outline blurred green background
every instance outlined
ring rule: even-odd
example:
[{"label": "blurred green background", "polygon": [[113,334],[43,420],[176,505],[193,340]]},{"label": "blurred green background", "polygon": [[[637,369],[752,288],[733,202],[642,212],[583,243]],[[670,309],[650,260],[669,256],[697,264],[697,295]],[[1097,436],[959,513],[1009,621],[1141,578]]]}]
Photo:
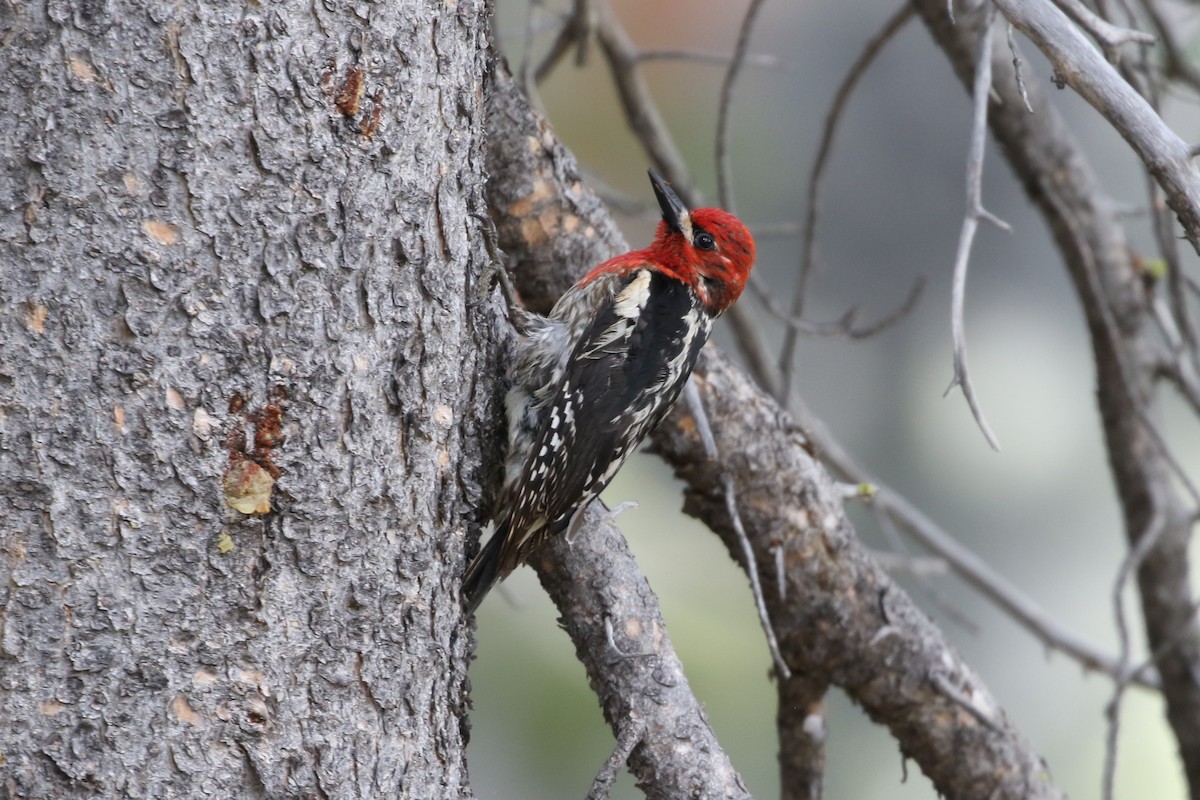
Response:
[{"label": "blurred green background", "polygon": [[[950,274],[964,207],[964,174],[971,110],[969,98],[918,20],[913,20],[883,52],[852,100],[829,165],[820,235],[821,267],[810,284],[807,317],[829,321],[858,306],[862,321],[884,315],[902,301],[918,274],[930,280],[919,306],[903,323],[866,342],[804,337],[798,351],[797,390],[851,452],[1076,633],[1115,654],[1112,585],[1125,548],[1094,402],[1094,371],[1082,316],[1050,237],[990,143],[984,177],[984,205],[1014,226],[1012,235],[982,226],[973,252],[967,303],[967,333],[975,388],[1003,450],[991,452],[957,391],[941,397],[951,377]],[[661,461],[638,453],[604,495],[611,505],[633,498],[641,505],[619,521],[661,601],[671,636],[719,737],[756,798],[778,796],[773,686],[768,681],[769,660],[744,577],[708,530],[680,513],[680,489]],[[473,788],[483,800],[583,797],[614,743],[556,614],[529,569],[521,569],[485,603],[478,618],[479,655],[471,670],[475,708],[469,756]],[[899,4],[827,2],[766,4],[750,50],[779,57],[782,67],[745,69],[738,85],[731,141],[738,213],[751,226],[801,221],[806,181],[829,103],[849,64]],[[933,577],[941,607],[925,588],[899,575],[1046,760],[1056,781],[1072,797],[1099,796],[1109,682],[1044,647],[952,576]],[[647,160],[626,128],[606,69],[596,50],[582,69],[570,57],[539,89],[553,127],[589,172],[623,193],[654,203],[645,178]],[[897,745],[836,690],[829,701],[827,798],[933,798],[937,795],[913,763],[905,773]],[[715,198],[713,143],[723,65],[657,60],[644,66],[656,98],[705,197]],[[731,52],[746,3],[624,0],[613,5],[633,40],[643,48]],[[1183,778],[1158,699],[1134,689],[1123,700],[1117,797],[1184,798]],[[1145,183],[1135,158],[1101,118],[1068,90],[1054,94],[1113,197],[1136,208],[1145,206]],[[798,238],[762,238],[757,273],[783,297],[790,296],[800,255]],[[1200,476],[1200,441],[1194,419],[1167,396],[1165,430],[1189,473]],[[515,70],[524,56],[527,3],[497,0],[497,35]],[[1168,121],[1187,140],[1198,138],[1194,101],[1177,98],[1168,102]],[[1025,79],[1048,84],[1051,69],[1024,43]],[[620,219],[633,246],[647,244],[654,219]],[[1137,599],[1126,593],[1137,662],[1145,657]],[[855,508],[860,534],[873,547],[887,550],[865,509]],[[1134,218],[1128,229],[1141,252],[1154,253],[1145,218]],[[554,31],[541,28],[532,42],[535,59],[545,53]],[[550,23],[568,3],[542,5],[534,22]],[[642,797],[626,773],[612,796]],[[946,616],[945,606],[967,617],[969,626]],[[769,338],[778,343],[781,330],[767,320]]]}]

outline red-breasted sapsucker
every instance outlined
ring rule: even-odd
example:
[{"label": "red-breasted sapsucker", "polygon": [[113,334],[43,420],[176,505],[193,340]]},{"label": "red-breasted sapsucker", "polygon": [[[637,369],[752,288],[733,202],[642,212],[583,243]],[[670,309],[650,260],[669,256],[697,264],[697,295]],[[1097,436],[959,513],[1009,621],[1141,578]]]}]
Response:
[{"label": "red-breasted sapsucker", "polygon": [[663,215],[652,245],[599,264],[561,297],[547,318],[513,308],[513,321],[521,336],[514,365],[514,383],[506,398],[509,446],[504,483],[499,494],[495,533],[467,569],[462,588],[468,613],[474,612],[490,588],[520,565],[547,537],[574,530],[587,506],[607,486],[629,454],[668,412],[688,379],[715,319],[741,295],[755,258],[755,245],[747,228],[734,216],[720,209],[688,210],[668,184],[651,170],[650,179]]}]

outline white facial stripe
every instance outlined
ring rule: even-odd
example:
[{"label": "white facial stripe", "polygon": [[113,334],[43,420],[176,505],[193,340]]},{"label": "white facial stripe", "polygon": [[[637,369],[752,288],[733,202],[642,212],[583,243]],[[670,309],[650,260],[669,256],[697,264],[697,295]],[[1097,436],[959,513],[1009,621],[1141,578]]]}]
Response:
[{"label": "white facial stripe", "polygon": [[693,228],[690,213],[686,210],[682,210],[679,214],[678,220],[680,229],[687,242],[691,244],[693,237]]}]

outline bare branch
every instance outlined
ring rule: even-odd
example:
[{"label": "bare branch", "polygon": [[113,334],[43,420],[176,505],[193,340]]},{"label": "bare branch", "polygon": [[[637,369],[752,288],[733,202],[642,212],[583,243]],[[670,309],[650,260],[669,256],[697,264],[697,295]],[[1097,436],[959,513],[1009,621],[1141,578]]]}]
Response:
[{"label": "bare branch", "polygon": [[777,722],[781,784],[780,791],[781,800],[820,800],[823,794],[826,740],[824,699],[828,684],[805,675],[795,675],[792,679],[778,682]]},{"label": "bare branch", "polygon": [[733,195],[731,170],[729,164],[727,143],[731,116],[733,89],[745,60],[754,23],[763,5],[763,0],[751,0],[743,18],[730,66],[726,72],[720,94],[717,129],[715,140],[715,152],[719,205],[732,213],[736,213],[735,199]]},{"label": "bare branch", "polygon": [[863,327],[856,327],[857,309],[853,308],[849,310],[838,320],[831,322],[814,322],[794,317],[778,307],[771,292],[752,274],[749,285],[767,313],[788,326],[804,334],[816,336],[838,336],[853,339],[863,339],[871,337],[899,322],[911,313],[920,299],[926,284],[926,279],[922,275],[915,280],[905,300],[894,310],[878,320]]},{"label": "bare branch", "polygon": [[[735,558],[740,548],[725,505],[724,475],[732,475],[741,502],[739,510],[760,564],[768,562],[771,548],[782,542],[787,588],[787,603],[767,594],[768,609],[785,659],[794,672],[840,686],[876,720],[889,725],[905,754],[916,760],[944,796],[1058,797],[1041,763],[1015,731],[977,678],[964,666],[933,625],[871,560],[845,519],[841,489],[806,450],[807,443],[786,414],[708,347],[697,370],[697,385],[712,419],[722,465],[697,456],[703,451],[693,425],[676,414],[653,435],[657,447],[688,485],[685,509],[717,531]],[[934,685],[933,675],[940,674],[996,722],[996,731],[981,725]],[[940,722],[928,725],[913,717],[934,714]]]},{"label": "bare branch", "polygon": [[966,348],[965,323],[965,287],[971,249],[980,219],[984,219],[1007,231],[1011,227],[985,210],[982,204],[982,174],[987,128],[987,109],[992,80],[991,65],[992,61],[991,42],[992,12],[984,15],[981,22],[980,47],[977,58],[973,90],[973,120],[967,167],[967,209],[962,226],[954,266],[952,289],[952,328],[954,359],[954,375],[946,393],[956,386],[961,388],[977,424],[993,450],[999,450],[999,444],[984,416],[969,376]]},{"label": "bare branch", "polygon": [[[701,64],[728,65],[735,57],[728,54],[684,49],[673,49],[671,50],[648,50],[639,52],[636,59],[640,62],[663,60],[675,60],[696,62]],[[759,54],[747,53],[744,57],[744,65],[765,69],[787,71],[795,71],[798,67],[774,54]]]},{"label": "bare branch", "polygon": [[[1156,651],[1193,618],[1192,582],[1188,548],[1195,517],[1171,481],[1172,469],[1140,415],[1157,416],[1154,383],[1160,374],[1162,346],[1143,281],[1135,274],[1116,206],[1103,190],[1062,118],[1037,84],[1028,86],[1034,116],[1021,111],[1016,85],[1004,64],[993,86],[1000,98],[989,116],[989,124],[1016,175],[1049,225],[1086,314],[1096,366],[1096,391],[1108,454],[1130,548],[1135,548],[1154,517],[1164,518],[1167,529],[1142,562],[1137,575],[1144,624],[1150,648]],[[1008,18],[1046,53],[1057,70],[1127,138],[1165,193],[1195,248],[1198,219],[1194,203],[1200,179],[1184,144],[1168,130],[1152,109],[1054,6],[1016,0],[994,0]],[[1157,665],[1167,712],[1193,795],[1200,793],[1200,686],[1195,679],[1195,665],[1200,662],[1200,640],[1188,637],[1164,655]],[[913,0],[963,82],[968,82],[979,46],[972,31],[946,25],[940,2]]]},{"label": "bare branch", "polygon": [[1011,23],[1006,23],[1006,39],[1012,58],[1012,62],[1014,69],[1014,75],[1021,98],[1027,111],[1033,113],[1032,107],[1029,101],[1028,92],[1024,81],[1022,69],[1022,62],[1014,33],[1015,29]]},{"label": "bare branch", "polygon": [[[903,496],[866,471],[831,435],[802,403],[796,410],[805,431],[824,460],[846,479],[858,483],[869,483],[876,488],[873,504],[894,521],[898,527],[949,564],[956,574],[996,605],[1039,640],[1047,649],[1061,652],[1087,668],[1118,679],[1124,674],[1119,660],[1089,644],[1061,625],[1015,585],[998,573],[980,557],[962,545]],[[1138,684],[1158,689],[1158,675],[1150,672],[1139,677]]]},{"label": "bare branch", "polygon": [[1164,190],[1168,204],[1176,213],[1193,248],[1200,254],[1200,171],[1193,162],[1189,147],[1165,123],[1157,113],[1116,71],[1055,6],[1035,0],[993,0],[1004,15],[1046,55],[1059,76],[1105,117],[1133,148],[1149,172]]},{"label": "bare branch", "polygon": [[639,720],[630,719],[620,725],[614,750],[595,779],[586,800],[606,800],[622,768],[630,756],[634,747],[641,742],[647,726]]},{"label": "bare branch", "polygon": [[684,162],[659,112],[648,87],[638,68],[637,50],[620,24],[607,0],[596,0],[598,16],[596,34],[609,67],[628,121],[636,136],[646,149],[654,167],[670,181],[684,202],[694,206],[691,182]]},{"label": "bare branch", "polygon": [[[1124,606],[1124,593],[1130,577],[1135,573],[1167,528],[1165,517],[1157,513],[1150,521],[1147,529],[1123,561],[1117,575],[1112,592],[1112,599],[1118,634],[1120,658],[1123,671],[1128,672],[1131,644]],[[1115,777],[1120,715],[1120,702],[1127,685],[1128,677],[1123,676],[1115,685],[1112,697],[1106,709],[1108,724],[1106,733],[1105,754],[1102,782],[1102,797],[1106,800],[1112,800]]]},{"label": "bare branch", "polygon": [[1159,7],[1159,3],[1154,0],[1143,0],[1140,5],[1154,28],[1166,59],[1166,76],[1183,82],[1195,89],[1200,90],[1200,70],[1196,66],[1175,37],[1173,27],[1164,17]]},{"label": "bare branch", "polygon": [[1077,24],[1086,30],[1103,48],[1110,61],[1117,61],[1117,49],[1128,43],[1154,44],[1157,40],[1153,35],[1141,31],[1115,26],[1093,12],[1078,0],[1054,0],[1054,4]]},{"label": "bare branch", "polygon": [[722,481],[726,508],[733,529],[739,543],[745,570],[752,584],[752,590],[760,623],[767,637],[768,647],[773,659],[777,675],[784,680],[791,679],[792,673],[781,653],[765,601],[757,564],[753,549],[741,520],[736,503],[736,491],[731,474],[724,469]]},{"label": "bare branch", "polygon": [[[809,177],[806,203],[807,207],[803,228],[801,261],[792,303],[791,318],[802,317],[809,278],[814,268],[817,250],[816,230],[820,212],[822,180],[829,161],[834,139],[848,101],[859,82],[882,49],[913,16],[913,8],[906,3],[892,15],[877,34],[868,41],[838,87],[826,118],[818,150]],[[792,390],[797,330],[788,330],[785,334],[779,358],[782,375],[778,391],[772,393],[786,406]]]},{"label": "bare branch", "polygon": [[[626,760],[639,783],[653,788],[650,797],[687,797],[690,787],[700,785],[719,797],[750,798],[743,783],[721,747],[689,685],[666,630],[656,598],[639,569],[623,537],[604,510],[594,503],[585,514],[583,533],[570,544],[558,536],[541,549],[532,562],[545,589],[563,613],[562,620],[617,739],[615,751],[596,783],[615,778],[614,759]],[[621,651],[638,655],[621,655],[608,646],[609,630],[621,637]]]}]

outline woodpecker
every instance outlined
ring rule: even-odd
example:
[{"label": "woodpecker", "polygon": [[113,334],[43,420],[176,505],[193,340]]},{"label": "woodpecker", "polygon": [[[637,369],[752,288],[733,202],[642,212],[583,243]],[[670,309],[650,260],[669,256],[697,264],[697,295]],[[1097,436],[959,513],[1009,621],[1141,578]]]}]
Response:
[{"label": "woodpecker", "polygon": [[462,588],[468,614],[474,612],[492,586],[526,560],[547,537],[574,532],[586,508],[610,482],[633,449],[667,414],[689,377],[714,322],[741,294],[755,259],[755,244],[747,228],[733,215],[713,207],[689,211],[669,185],[652,170],[648,174],[663,215],[651,246],[627,253],[596,266],[560,298],[547,318],[510,305],[513,322],[520,336],[513,372],[513,386],[506,398],[508,445],[504,482],[499,493],[495,533],[467,569]]}]

